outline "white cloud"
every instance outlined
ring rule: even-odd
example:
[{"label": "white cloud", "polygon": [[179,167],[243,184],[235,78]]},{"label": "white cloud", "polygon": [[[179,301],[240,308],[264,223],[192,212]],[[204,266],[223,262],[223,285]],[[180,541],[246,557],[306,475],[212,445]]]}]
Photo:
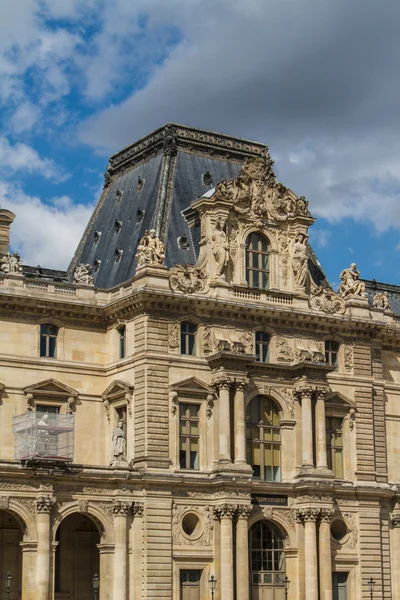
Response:
[{"label": "white cloud", "polygon": [[19,252],[24,262],[34,266],[38,264],[48,268],[66,269],[71,259],[93,210],[93,205],[76,204],[67,196],[52,199],[48,204],[43,202],[40,198],[27,195],[21,190],[9,184],[0,183],[0,206],[16,213],[16,218],[11,227],[11,245],[13,250]]},{"label": "white cloud", "polygon": [[10,127],[14,134],[20,134],[27,131],[31,130],[40,117],[41,112],[39,108],[27,100],[26,100],[17,107],[9,122]]},{"label": "white cloud", "polygon": [[329,242],[331,237],[331,233],[329,230],[323,229],[314,229],[314,228],[310,230],[310,236],[313,243],[315,243],[317,247],[322,248],[326,247],[327,246]]},{"label": "white cloud", "polygon": [[45,178],[54,180],[58,182],[64,181],[68,177],[62,169],[55,164],[52,160],[45,158],[41,158],[35,149],[23,143],[17,143],[13,147],[5,137],[0,137],[0,172],[25,172],[39,174]]}]

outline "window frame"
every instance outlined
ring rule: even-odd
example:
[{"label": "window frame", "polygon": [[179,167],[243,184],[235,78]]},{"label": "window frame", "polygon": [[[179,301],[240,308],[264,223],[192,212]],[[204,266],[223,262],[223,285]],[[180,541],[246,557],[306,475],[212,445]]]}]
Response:
[{"label": "window frame", "polygon": [[[255,331],[254,336],[254,350],[256,358],[257,363],[265,364],[269,362],[270,353],[271,345],[271,335],[267,332],[261,330]],[[265,335],[265,339],[258,340],[257,337],[260,337]],[[265,355],[263,354],[265,349]],[[263,358],[263,360],[260,359]]]},{"label": "window frame", "polygon": [[[200,438],[201,440],[200,429],[201,420],[200,416],[201,404],[199,403],[180,401],[178,405],[178,450],[179,466],[181,470],[200,471]],[[193,440],[197,440],[197,457],[192,463],[198,466],[192,466],[191,445]],[[187,431],[185,433],[181,433],[181,424],[184,419]],[[197,434],[192,434],[192,423],[197,423]],[[181,411],[182,407],[186,407],[186,416],[182,419]],[[181,442],[184,438],[186,447],[185,450],[181,450]],[[196,415],[194,418],[190,413],[193,406],[196,410]],[[185,466],[182,466],[182,452],[185,452]]]},{"label": "window frame", "polygon": [[[326,364],[330,366],[337,367],[339,363],[339,359],[340,343],[333,339],[329,339],[324,341],[324,348],[325,360]],[[336,350],[331,347],[336,345]],[[332,358],[334,355],[334,361]]]},{"label": "window frame", "polygon": [[[247,463],[253,468],[253,477],[261,481],[277,483],[282,481],[282,456],[281,421],[280,408],[273,398],[260,394],[253,397],[248,404],[246,410],[246,455]],[[271,425],[264,423],[263,415],[264,413],[264,401],[269,401],[271,408]],[[251,420],[251,403],[256,401],[259,403],[259,418],[258,422]],[[254,451],[258,446],[260,465],[254,465]],[[269,449],[271,456],[271,464],[265,465],[265,452]],[[279,424],[274,426],[274,418],[273,409],[275,409]],[[271,478],[266,478],[266,468],[270,469]],[[279,459],[277,464],[275,464],[275,458],[277,449]],[[256,471],[255,466],[259,466],[259,475],[254,474]],[[258,437],[253,435],[257,427],[259,432]],[[269,430],[271,440],[266,439],[268,430]],[[273,438],[278,432],[278,439]]]},{"label": "window frame", "polygon": [[127,329],[125,324],[121,324],[123,325],[119,325],[116,329],[118,336],[118,359],[121,360],[127,357]]},{"label": "window frame", "polygon": [[[327,414],[325,418],[326,436],[327,465],[337,479],[344,479],[344,433],[343,429],[345,417],[341,415],[333,414]],[[340,454],[340,462],[341,474],[337,474],[337,455]],[[341,426],[338,428],[332,427],[333,421],[341,421]],[[335,437],[339,434],[341,438],[341,445],[337,445],[335,442]]]},{"label": "window frame", "polygon": [[[270,263],[271,245],[269,240],[265,235],[258,231],[252,231],[247,235],[245,246],[245,279],[249,288],[262,290],[268,290],[270,286]],[[253,246],[255,236],[257,236],[257,249],[255,250]],[[263,241],[265,241],[266,249],[263,249]],[[257,274],[257,281],[255,281],[255,274]],[[264,259],[267,265],[264,266]],[[260,277],[261,279],[261,286],[260,283]]]},{"label": "window frame", "polygon": [[[39,354],[40,358],[58,358],[58,345],[60,330],[59,326],[53,323],[49,322],[39,323]],[[54,334],[44,333],[42,328],[54,328],[57,332]],[[50,340],[54,339],[54,350],[53,354],[50,354]],[[42,352],[42,342],[44,339],[45,349],[43,354]]]},{"label": "window frame", "polygon": [[[195,322],[187,320],[181,320],[180,323],[180,354],[184,356],[197,356],[197,340],[198,326]],[[186,326],[186,331],[182,330]],[[191,340],[193,344],[191,349]],[[190,331],[190,327],[194,330]],[[192,349],[192,352],[189,351]]]}]

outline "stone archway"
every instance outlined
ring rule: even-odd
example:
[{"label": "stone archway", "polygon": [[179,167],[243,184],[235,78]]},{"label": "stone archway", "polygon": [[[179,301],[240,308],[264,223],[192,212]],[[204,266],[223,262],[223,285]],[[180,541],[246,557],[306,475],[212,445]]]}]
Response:
[{"label": "stone archway", "polygon": [[64,518],[59,525],[56,534],[56,541],[54,581],[55,600],[91,600],[93,596],[92,585],[93,574],[99,574],[100,566],[98,545],[100,541],[100,533],[95,522],[88,514],[72,513]]},{"label": "stone archway", "polygon": [[249,560],[250,574],[249,578],[250,588],[250,600],[284,600],[285,596],[284,587],[284,579],[286,574],[285,553],[285,537],[281,530],[274,524],[270,521],[263,519],[255,522],[249,529]]},{"label": "stone archway", "polygon": [[9,571],[13,579],[12,578],[9,600],[21,600],[22,590],[22,553],[21,544],[24,533],[21,528],[21,524],[13,514],[0,509],[0,572],[1,576],[0,585],[0,600],[8,600],[6,593],[4,578]]}]

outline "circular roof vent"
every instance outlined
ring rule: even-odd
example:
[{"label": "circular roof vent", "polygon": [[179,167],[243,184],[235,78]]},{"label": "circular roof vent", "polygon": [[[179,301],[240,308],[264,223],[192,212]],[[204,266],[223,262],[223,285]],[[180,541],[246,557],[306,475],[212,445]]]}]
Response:
[{"label": "circular roof vent", "polygon": [[180,236],[178,239],[178,244],[181,249],[188,250],[190,245],[188,240],[186,236]]}]

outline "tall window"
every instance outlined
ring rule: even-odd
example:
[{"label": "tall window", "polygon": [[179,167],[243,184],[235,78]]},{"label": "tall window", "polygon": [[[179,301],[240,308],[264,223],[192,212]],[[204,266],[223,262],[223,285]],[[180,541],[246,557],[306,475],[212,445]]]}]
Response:
[{"label": "tall window", "polygon": [[328,340],[326,341],[325,342],[325,360],[327,364],[333,366],[337,365],[337,361],[339,349],[339,343],[338,343],[334,341]]},{"label": "tall window", "polygon": [[343,422],[343,418],[335,417],[326,417],[327,460],[328,468],[332,470],[336,478],[341,479],[343,478],[343,434],[342,430]]},{"label": "tall window", "polygon": [[199,410],[199,406],[194,404],[179,404],[179,445],[180,467],[183,469],[199,469],[199,418],[198,414]]},{"label": "tall window", "polygon": [[125,357],[126,355],[126,328],[123,324],[123,326],[120,326],[117,330],[119,338],[119,358],[121,359]]},{"label": "tall window", "polygon": [[58,329],[56,326],[49,324],[42,324],[40,327],[40,357],[56,357],[56,344]]},{"label": "tall window", "polygon": [[192,355],[196,355],[196,347],[195,343],[196,339],[196,334],[197,326],[190,322],[181,322],[181,354]]},{"label": "tall window", "polygon": [[255,349],[256,361],[265,363],[268,362],[268,353],[270,340],[270,336],[266,333],[262,332],[256,332],[255,337]]},{"label": "tall window", "polygon": [[261,521],[254,524],[251,528],[249,534],[249,544],[251,575],[251,586],[258,588],[257,598],[280,598],[283,596],[274,594],[273,587],[283,587],[285,575],[285,563],[284,542],[283,537],[279,530],[272,524],[265,521]]},{"label": "tall window", "polygon": [[280,464],[280,452],[281,446],[279,413],[276,405],[271,399],[263,396],[256,396],[249,404],[246,415],[247,461],[252,467],[255,475],[253,476],[265,481],[280,481],[281,477]]},{"label": "tall window", "polygon": [[249,235],[246,246],[246,280],[250,288],[268,289],[269,281],[269,263],[268,259],[269,253],[269,248],[267,239],[258,233],[254,232]]}]

